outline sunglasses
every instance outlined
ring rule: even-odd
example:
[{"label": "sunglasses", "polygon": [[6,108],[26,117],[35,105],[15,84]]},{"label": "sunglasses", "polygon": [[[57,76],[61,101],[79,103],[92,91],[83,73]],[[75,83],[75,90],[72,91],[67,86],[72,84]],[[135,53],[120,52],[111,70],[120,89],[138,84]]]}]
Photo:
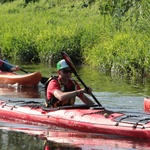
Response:
[{"label": "sunglasses", "polygon": [[73,72],[70,70],[62,70],[62,71],[64,74],[71,73]]}]

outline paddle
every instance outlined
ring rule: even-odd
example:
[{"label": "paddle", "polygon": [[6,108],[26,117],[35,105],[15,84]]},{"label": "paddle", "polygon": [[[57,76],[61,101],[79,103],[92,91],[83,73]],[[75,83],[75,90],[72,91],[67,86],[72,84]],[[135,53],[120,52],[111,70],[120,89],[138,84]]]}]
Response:
[{"label": "paddle", "polygon": [[[47,77],[42,77],[40,81],[42,84],[45,84],[48,79]],[[4,63],[11,66],[11,67],[15,67],[15,66],[7,62],[0,59],[0,62]],[[21,68],[18,70],[22,70],[21,71],[28,74],[29,73],[31,73]]]},{"label": "paddle", "polygon": [[[74,74],[77,78],[82,84],[85,88],[87,91],[88,89],[88,88],[82,80],[77,73],[76,69],[72,61],[68,55],[64,52],[61,52],[62,55],[68,65]],[[98,105],[98,106],[102,106],[93,94],[91,92],[91,95],[95,101]]]}]

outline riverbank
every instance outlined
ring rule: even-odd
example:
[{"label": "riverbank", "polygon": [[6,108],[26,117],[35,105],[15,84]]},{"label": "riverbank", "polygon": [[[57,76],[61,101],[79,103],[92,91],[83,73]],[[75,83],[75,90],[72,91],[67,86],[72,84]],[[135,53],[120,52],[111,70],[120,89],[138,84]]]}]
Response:
[{"label": "riverbank", "polygon": [[38,2],[35,0],[25,4],[25,1],[15,0],[14,1],[1,4],[0,14],[0,45],[3,49],[5,55],[9,58],[19,59],[23,61],[28,61],[35,62],[37,61],[54,64],[61,58],[60,51],[66,51],[72,59],[74,63],[80,64],[84,63],[94,68],[98,68],[102,71],[121,75],[123,74],[139,76],[145,76],[150,70],[150,52],[149,47],[150,39],[149,37],[150,33],[149,26],[150,22],[148,17],[149,15],[149,8],[147,0],[138,0],[126,1],[122,0],[118,2],[113,0],[111,4],[108,0],[104,1],[92,0],[83,1],[77,0],[72,1],[68,0],[48,0],[46,1],[42,0]]}]

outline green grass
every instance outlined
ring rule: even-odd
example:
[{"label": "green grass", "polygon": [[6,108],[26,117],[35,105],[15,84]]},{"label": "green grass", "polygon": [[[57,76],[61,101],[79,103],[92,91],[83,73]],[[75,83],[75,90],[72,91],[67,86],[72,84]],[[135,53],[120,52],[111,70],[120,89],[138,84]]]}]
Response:
[{"label": "green grass", "polygon": [[121,1],[113,0],[114,4],[107,0],[52,0],[41,0],[36,2],[25,4],[25,1],[15,0],[14,1],[1,4],[0,15],[0,45],[3,49],[5,55],[9,58],[19,59],[23,61],[37,61],[55,63],[61,58],[60,53],[62,50],[66,51],[75,63],[85,63],[92,67],[95,67],[111,73],[119,74],[136,75],[136,76],[143,75],[150,71],[150,51],[149,47],[150,39],[149,41],[150,30],[149,11],[150,6],[146,0],[119,0]]}]

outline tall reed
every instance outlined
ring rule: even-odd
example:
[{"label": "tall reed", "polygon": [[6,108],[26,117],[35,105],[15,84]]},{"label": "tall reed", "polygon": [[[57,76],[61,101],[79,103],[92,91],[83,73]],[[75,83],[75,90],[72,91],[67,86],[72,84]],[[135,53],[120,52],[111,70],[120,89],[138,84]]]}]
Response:
[{"label": "tall reed", "polygon": [[61,58],[60,51],[65,50],[71,57],[75,63],[85,63],[92,67],[96,67],[106,71],[122,74],[126,73],[130,75],[144,74],[150,70],[149,39],[150,32],[149,27],[149,6],[147,0],[111,0],[113,1],[105,0],[89,0],[85,1],[75,0],[51,0],[31,1],[26,4],[26,1],[14,0],[15,1],[1,4],[0,14],[0,44],[6,56],[10,58],[20,59],[24,61],[39,61],[43,62],[54,63]]}]

